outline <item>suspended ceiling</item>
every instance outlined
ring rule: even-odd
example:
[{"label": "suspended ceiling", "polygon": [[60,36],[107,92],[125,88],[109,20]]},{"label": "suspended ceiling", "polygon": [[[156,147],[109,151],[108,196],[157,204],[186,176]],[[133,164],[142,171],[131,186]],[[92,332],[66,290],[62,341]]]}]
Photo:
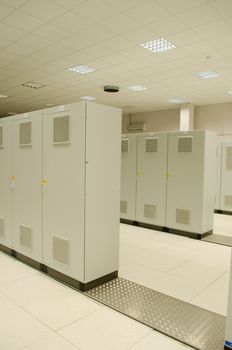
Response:
[{"label": "suspended ceiling", "polygon": [[[58,105],[77,101],[85,95],[96,97],[96,102],[121,107],[125,113],[141,112],[176,107],[168,101],[174,97],[182,98],[184,102],[199,105],[232,101],[232,96],[227,93],[232,90],[232,0],[226,0],[38,0],[0,0],[0,94],[10,97],[0,100],[0,116],[44,108],[46,104]],[[177,47],[176,48],[159,54],[152,53],[144,49],[140,44],[163,37]],[[68,70],[71,66],[82,64],[95,68],[94,72],[84,75]],[[221,75],[219,77],[203,80],[196,77],[196,71],[214,70]],[[104,92],[102,87],[107,84],[120,86],[120,93],[112,94]],[[21,85],[29,81],[45,85],[39,89],[29,88]],[[127,87],[138,84],[144,85],[147,89],[140,92],[131,91]]]}]

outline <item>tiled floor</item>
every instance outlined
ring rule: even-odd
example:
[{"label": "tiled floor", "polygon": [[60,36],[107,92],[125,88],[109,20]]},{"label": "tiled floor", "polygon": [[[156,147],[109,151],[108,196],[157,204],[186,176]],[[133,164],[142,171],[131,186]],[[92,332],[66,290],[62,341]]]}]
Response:
[{"label": "tiled floor", "polygon": [[[4,254],[0,252],[0,350],[73,350],[77,349],[86,350],[139,350],[162,349],[183,350],[187,347],[154,331],[147,327],[89,299],[85,296],[61,284]],[[226,307],[228,283],[228,273],[230,257],[230,248],[197,241],[182,237],[126,225],[121,225],[121,243],[120,276],[181,299],[222,314],[226,313]],[[216,227],[223,235],[232,228],[232,216],[230,219],[216,216]]]}]

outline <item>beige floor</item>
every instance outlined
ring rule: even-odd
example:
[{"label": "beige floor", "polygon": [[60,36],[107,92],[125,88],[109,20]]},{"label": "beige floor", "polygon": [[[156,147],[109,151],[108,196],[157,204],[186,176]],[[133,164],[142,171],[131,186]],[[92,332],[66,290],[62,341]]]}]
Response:
[{"label": "beige floor", "polygon": [[[73,350],[77,349],[88,350],[168,350],[183,350],[187,347],[132,320],[87,298],[81,294],[59,283],[4,254],[0,252],[0,350]],[[197,241],[186,238],[125,225],[121,225],[121,242],[120,275],[127,278],[203,307],[225,315],[228,284],[228,273],[230,257],[230,248]],[[229,232],[232,225],[231,218],[216,215],[215,224],[215,229]]]}]

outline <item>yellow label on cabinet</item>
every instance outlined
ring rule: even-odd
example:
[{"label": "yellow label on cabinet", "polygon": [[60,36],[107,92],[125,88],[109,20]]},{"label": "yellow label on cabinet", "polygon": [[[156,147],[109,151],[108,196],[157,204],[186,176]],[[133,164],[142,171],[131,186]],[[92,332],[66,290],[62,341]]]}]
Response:
[{"label": "yellow label on cabinet", "polygon": [[42,183],[43,185],[47,184],[47,183],[46,179],[42,179]]}]

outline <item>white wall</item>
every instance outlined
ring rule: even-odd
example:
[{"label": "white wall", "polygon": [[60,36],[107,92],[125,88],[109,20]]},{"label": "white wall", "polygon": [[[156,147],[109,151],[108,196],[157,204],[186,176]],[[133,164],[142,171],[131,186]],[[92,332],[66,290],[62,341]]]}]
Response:
[{"label": "white wall", "polygon": [[223,103],[219,104],[209,105],[195,107],[195,116],[194,129],[200,130],[201,129],[206,129],[210,130],[215,131],[219,134],[219,139],[223,141],[231,140],[232,136],[232,103]]},{"label": "white wall", "polygon": [[[134,114],[131,115],[131,122],[133,123],[138,122],[142,122],[146,123],[146,132],[171,131],[175,131],[179,130],[179,126],[180,108],[175,108],[177,109],[162,110],[150,112]],[[129,123],[129,115],[125,115],[123,116],[122,127],[122,133],[127,133],[127,127]]]}]

